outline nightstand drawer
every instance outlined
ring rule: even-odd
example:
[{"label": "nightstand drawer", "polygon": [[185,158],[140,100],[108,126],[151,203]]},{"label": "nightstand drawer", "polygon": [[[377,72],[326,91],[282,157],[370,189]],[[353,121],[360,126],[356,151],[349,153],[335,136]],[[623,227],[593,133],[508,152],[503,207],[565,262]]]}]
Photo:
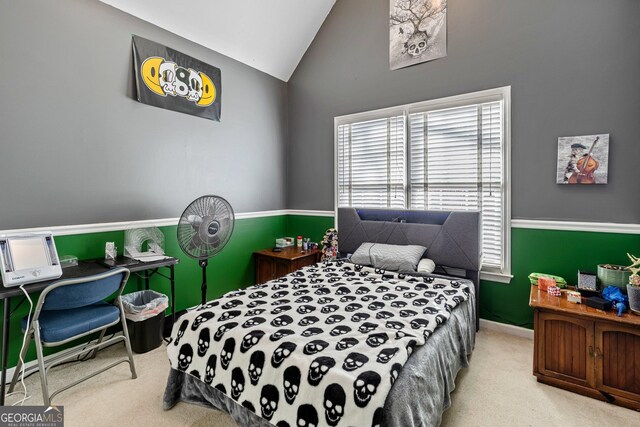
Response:
[{"label": "nightstand drawer", "polygon": [[266,249],[255,253],[256,283],[263,283],[284,276],[301,268],[315,263],[320,260],[320,252],[317,250],[303,252],[300,248],[296,247],[285,248],[279,252],[275,252],[271,249]]}]

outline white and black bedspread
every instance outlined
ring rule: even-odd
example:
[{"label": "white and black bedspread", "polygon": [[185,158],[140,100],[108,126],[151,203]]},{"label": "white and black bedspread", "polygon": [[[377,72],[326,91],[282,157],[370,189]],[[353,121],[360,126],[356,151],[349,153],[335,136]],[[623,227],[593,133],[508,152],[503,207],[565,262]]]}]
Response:
[{"label": "white and black bedspread", "polygon": [[452,310],[461,302],[467,300],[470,292],[467,282],[441,278],[405,276],[341,262],[315,264],[268,283],[229,293],[183,316],[175,325],[168,351],[171,368],[186,372],[212,386],[263,418],[278,426],[357,425],[378,425],[388,392],[414,347],[423,345],[436,328],[448,319]]}]

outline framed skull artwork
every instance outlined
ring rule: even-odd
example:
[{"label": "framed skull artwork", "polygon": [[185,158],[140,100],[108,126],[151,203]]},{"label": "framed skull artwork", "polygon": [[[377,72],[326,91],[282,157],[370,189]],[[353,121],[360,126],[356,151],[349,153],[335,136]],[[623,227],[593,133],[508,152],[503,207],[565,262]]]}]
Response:
[{"label": "framed skull artwork", "polygon": [[390,0],[390,68],[394,70],[447,56],[447,0]]}]

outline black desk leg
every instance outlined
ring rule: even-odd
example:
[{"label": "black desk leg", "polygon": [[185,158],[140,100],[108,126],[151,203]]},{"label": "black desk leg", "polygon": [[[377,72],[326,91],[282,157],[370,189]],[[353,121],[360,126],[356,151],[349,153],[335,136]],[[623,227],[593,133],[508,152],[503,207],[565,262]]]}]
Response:
[{"label": "black desk leg", "polygon": [[176,323],[175,322],[176,307],[175,304],[175,276],[174,265],[170,265],[170,282],[171,302],[172,324]]},{"label": "black desk leg", "polygon": [[5,402],[5,393],[6,375],[8,354],[9,340],[10,316],[10,298],[3,298],[3,317],[2,342],[1,367],[2,371],[0,375],[0,405],[4,406]]}]

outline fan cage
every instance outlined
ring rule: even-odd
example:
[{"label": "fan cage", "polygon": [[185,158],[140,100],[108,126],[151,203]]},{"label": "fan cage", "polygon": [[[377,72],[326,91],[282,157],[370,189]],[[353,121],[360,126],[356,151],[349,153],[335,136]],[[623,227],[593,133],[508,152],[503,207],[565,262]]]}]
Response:
[{"label": "fan cage", "polygon": [[233,209],[228,201],[220,196],[212,195],[206,195],[194,200],[184,211],[180,218],[177,229],[177,237],[179,246],[186,255],[194,259],[205,260],[217,255],[226,246],[233,232],[235,224],[235,215]]}]

